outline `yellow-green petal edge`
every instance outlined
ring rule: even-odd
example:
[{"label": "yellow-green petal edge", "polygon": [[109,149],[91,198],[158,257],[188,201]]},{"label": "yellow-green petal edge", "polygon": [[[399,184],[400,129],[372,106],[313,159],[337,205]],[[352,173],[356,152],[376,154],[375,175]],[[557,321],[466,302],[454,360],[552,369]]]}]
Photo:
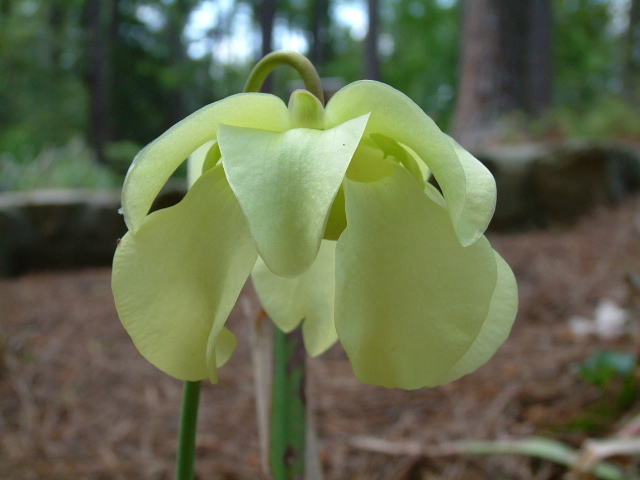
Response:
[{"label": "yellow-green petal edge", "polygon": [[[408,97],[399,91],[387,85],[372,81],[362,81],[353,83],[338,91],[331,99],[327,105],[325,113],[325,127],[329,128],[367,112],[372,112],[364,136],[383,134],[408,147],[428,166],[441,187],[449,209],[449,213],[461,244],[465,246],[470,245],[482,235],[491,217],[489,213],[493,209],[479,210],[473,207],[479,204],[495,204],[495,191],[485,181],[490,174],[479,162],[470,163],[466,157],[460,160],[451,141],[423,111]],[[472,184],[480,175],[482,180],[479,186]]]},{"label": "yellow-green petal edge", "polygon": [[257,93],[246,93],[232,96],[204,107],[189,116],[172,127],[138,153],[129,169],[123,185],[122,204],[126,224],[130,231],[135,232],[139,228],[157,195],[166,182],[180,164],[199,147],[206,142],[216,138],[218,125],[223,122],[228,125],[234,125],[276,131],[283,131],[289,128],[289,115],[287,107],[279,98],[271,95]]},{"label": "yellow-green petal edge", "polygon": [[494,354],[500,345],[507,339],[516,316],[518,307],[518,291],[515,277],[510,267],[498,253],[494,251],[498,269],[498,277],[487,317],[478,336],[468,351],[439,382],[444,384],[455,380],[475,370],[486,363]]}]

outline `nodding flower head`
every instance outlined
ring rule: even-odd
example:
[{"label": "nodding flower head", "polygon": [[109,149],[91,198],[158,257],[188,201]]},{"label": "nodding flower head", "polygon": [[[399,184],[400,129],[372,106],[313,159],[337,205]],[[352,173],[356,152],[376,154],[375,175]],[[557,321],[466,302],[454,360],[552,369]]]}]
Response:
[{"label": "nodding flower head", "polygon": [[[141,353],[153,364],[172,376],[186,380],[217,379],[217,368],[229,358],[237,340],[224,325],[249,275],[267,313],[280,328],[289,332],[302,324],[305,345],[311,356],[321,354],[339,339],[349,357],[356,376],[365,383],[410,389],[443,384],[471,372],[488,360],[507,336],[517,311],[517,290],[513,273],[483,235],[495,209],[495,182],[484,166],[449,137],[408,97],[383,83],[362,80],[342,88],[325,107],[308,91],[294,91],[287,106],[275,95],[245,92],[208,105],[174,126],[140,152],[128,172],[123,189],[122,206],[129,231],[118,246],[113,265],[113,290],[120,319]],[[197,169],[193,184],[183,201],[172,207],[148,214],[152,202],[171,174],[188,156]],[[427,181],[432,174],[441,190]]]}]

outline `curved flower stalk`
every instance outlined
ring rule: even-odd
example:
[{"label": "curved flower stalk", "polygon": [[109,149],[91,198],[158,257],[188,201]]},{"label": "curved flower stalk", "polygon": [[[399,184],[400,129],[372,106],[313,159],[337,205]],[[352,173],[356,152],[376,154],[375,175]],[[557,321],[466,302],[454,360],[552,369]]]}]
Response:
[{"label": "curved flower stalk", "polygon": [[[483,235],[495,208],[495,182],[484,166],[442,132],[428,116],[404,94],[380,82],[364,81],[350,84],[335,94],[326,107],[307,91],[294,91],[287,107],[278,97],[257,93],[238,94],[206,106],[171,128],[139,153],[126,176],[121,202],[129,231],[120,242],[114,259],[113,289],[119,316],[140,352],[157,367],[180,380],[217,379],[217,369],[230,357],[236,338],[223,326],[247,278],[251,275],[264,308],[282,330],[290,331],[302,324],[305,346],[311,355],[319,355],[339,340],[347,352],[357,378],[370,384],[411,389],[445,383],[471,372],[488,360],[507,336],[517,311],[517,288],[512,272]],[[181,203],[148,215],[152,202],[173,171],[190,155],[202,171]],[[425,181],[431,171],[443,193]]]}]

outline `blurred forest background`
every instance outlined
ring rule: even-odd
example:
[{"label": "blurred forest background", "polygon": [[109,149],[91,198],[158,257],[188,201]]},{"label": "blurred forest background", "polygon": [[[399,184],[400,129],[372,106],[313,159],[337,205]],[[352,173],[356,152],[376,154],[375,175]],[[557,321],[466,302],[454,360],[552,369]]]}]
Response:
[{"label": "blurred forest background", "polygon": [[[520,311],[511,336],[492,361],[477,372],[445,386],[406,392],[357,383],[343,350],[336,347],[310,365],[312,406],[316,409],[323,464],[328,480],[361,479],[559,479],[568,469],[527,455],[470,456],[432,453],[461,440],[550,440],[545,451],[581,472],[591,460],[592,440],[634,440],[633,458],[615,457],[615,467],[635,475],[640,471],[637,447],[640,434],[640,196],[624,197],[640,187],[640,0],[0,0],[0,201],[0,311],[0,479],[173,479],[181,383],[157,370],[139,355],[117,318],[111,288],[111,263],[116,242],[127,230],[117,210],[123,176],[138,151],[172,125],[204,105],[241,91],[250,68],[267,51],[286,48],[304,52],[317,66],[328,91],[362,78],[379,79],[406,93],[494,172],[499,194],[489,239],[512,267],[519,283]],[[241,342],[216,386],[204,387],[198,445],[198,476],[229,480],[256,479],[261,472],[248,334],[259,305],[247,286],[229,323]],[[271,79],[270,89],[283,98],[301,83],[293,69],[279,68]],[[52,187],[91,189],[87,190],[28,190]],[[173,197],[181,198],[186,188],[181,181]]]},{"label": "blurred forest background", "polygon": [[[503,0],[52,0],[0,0],[0,192],[46,186],[79,187],[115,187],[137,151],[173,124],[204,105],[241,90],[248,72],[263,53],[280,48],[296,49],[309,56],[324,77],[339,85],[363,78],[380,79],[409,95],[445,130],[453,133],[469,149],[481,143],[555,139],[572,137],[640,139],[639,91],[640,65],[640,0],[530,0],[514,2]],[[273,78],[272,91],[285,97],[296,74],[281,68]]]}]

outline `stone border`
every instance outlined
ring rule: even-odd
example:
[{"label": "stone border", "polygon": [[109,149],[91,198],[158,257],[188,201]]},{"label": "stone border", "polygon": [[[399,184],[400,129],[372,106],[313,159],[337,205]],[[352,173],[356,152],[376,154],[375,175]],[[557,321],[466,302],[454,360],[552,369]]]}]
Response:
[{"label": "stone border", "polygon": [[[56,189],[21,192],[0,193],[0,276],[10,276],[41,269],[60,269],[107,265],[111,264],[118,239],[126,233],[124,221],[118,210],[120,206],[120,191],[62,190]],[[185,194],[186,188],[183,182],[171,183],[161,193],[151,210],[157,210],[177,203]]]},{"label": "stone border", "polygon": [[[498,147],[475,154],[495,175],[498,191],[498,201],[491,229],[508,229],[546,226],[552,223],[570,223],[596,205],[618,201],[630,193],[640,190],[640,155],[634,146],[616,143],[587,143],[566,142],[557,144],[529,144]],[[16,275],[27,271],[105,265],[110,265],[118,239],[127,232],[122,216],[118,214],[120,191],[58,190],[41,190],[0,194],[0,276]],[[168,207],[178,202],[186,192],[185,182],[171,181],[158,197],[151,210]]]}]

